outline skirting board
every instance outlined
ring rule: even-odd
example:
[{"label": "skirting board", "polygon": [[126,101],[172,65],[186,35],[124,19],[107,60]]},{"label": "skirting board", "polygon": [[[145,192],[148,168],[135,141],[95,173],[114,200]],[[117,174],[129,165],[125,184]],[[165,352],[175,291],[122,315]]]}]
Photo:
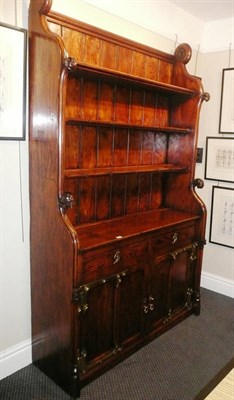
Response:
[{"label": "skirting board", "polygon": [[[32,363],[31,344],[31,339],[28,339],[0,353],[0,380],[8,376]],[[203,272],[201,279],[201,286],[205,288],[227,296],[234,298],[234,281],[226,279],[216,275]]]},{"label": "skirting board", "polygon": [[209,273],[203,272],[201,278],[201,287],[214,291],[214,292],[222,294],[232,298],[234,298],[234,281],[229,279],[226,279],[217,275]]},{"label": "skirting board", "polygon": [[20,343],[5,350],[0,353],[0,380],[10,375],[32,363],[32,357],[31,338]]}]

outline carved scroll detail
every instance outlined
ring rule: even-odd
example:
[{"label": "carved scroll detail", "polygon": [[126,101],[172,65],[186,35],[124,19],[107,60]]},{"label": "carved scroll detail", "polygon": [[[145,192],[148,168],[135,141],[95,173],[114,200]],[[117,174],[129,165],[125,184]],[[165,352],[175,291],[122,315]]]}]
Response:
[{"label": "carved scroll detail", "polygon": [[202,95],[202,99],[206,101],[207,103],[210,99],[210,94],[208,92],[204,92]]},{"label": "carved scroll detail", "polygon": [[193,184],[194,189],[196,186],[198,189],[202,189],[204,186],[204,181],[202,179],[198,178],[196,179],[194,179],[192,184]]},{"label": "carved scroll detail", "polygon": [[74,204],[75,203],[74,198],[72,194],[68,192],[65,192],[59,199],[59,207],[64,211],[69,208],[72,208]]},{"label": "carved scroll detail", "polygon": [[65,66],[70,70],[76,66],[77,64],[76,60],[73,58],[69,57],[65,57],[64,62]]},{"label": "carved scroll detail", "polygon": [[182,43],[184,44],[180,44],[176,49],[174,54],[176,58],[178,61],[184,63],[182,64],[186,64],[190,61],[192,54],[192,50],[190,46],[186,43]]}]

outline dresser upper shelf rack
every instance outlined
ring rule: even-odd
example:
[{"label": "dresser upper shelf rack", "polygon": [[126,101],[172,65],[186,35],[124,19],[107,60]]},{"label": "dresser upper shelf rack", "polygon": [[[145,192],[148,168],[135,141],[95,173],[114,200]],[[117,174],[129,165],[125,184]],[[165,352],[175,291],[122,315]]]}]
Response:
[{"label": "dresser upper shelf rack", "polygon": [[65,176],[68,178],[72,178],[90,176],[99,176],[104,175],[121,174],[140,173],[149,172],[156,173],[165,172],[169,172],[167,173],[173,172],[184,173],[188,171],[186,166],[167,164],[159,164],[157,165],[124,166],[112,167],[102,167],[92,168],[70,169],[65,169]]},{"label": "dresser upper shelf rack", "polygon": [[156,91],[166,94],[183,96],[186,98],[197,96],[202,94],[198,91],[166,83],[144,78],[121,72],[112,70],[105,68],[88,65],[84,63],[78,63],[73,59],[68,57],[65,61],[65,65],[69,71],[69,76],[74,77],[81,77],[91,79],[101,80],[107,82],[111,82],[121,84],[125,86],[130,86],[134,88]]},{"label": "dresser upper shelf rack", "polygon": [[65,120],[65,124],[70,126],[83,125],[90,126],[94,125],[100,127],[110,127],[117,128],[134,129],[138,129],[144,131],[151,131],[172,134],[189,134],[192,130],[188,128],[175,127],[171,126],[157,126],[141,124],[122,123],[115,121],[93,120],[89,120],[72,118],[68,118],[66,119]]}]

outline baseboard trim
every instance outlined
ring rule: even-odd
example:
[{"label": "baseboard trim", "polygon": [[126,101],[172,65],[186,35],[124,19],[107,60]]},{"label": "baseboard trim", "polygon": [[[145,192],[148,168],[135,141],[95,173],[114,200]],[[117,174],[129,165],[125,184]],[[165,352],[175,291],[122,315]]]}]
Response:
[{"label": "baseboard trim", "polygon": [[0,353],[0,380],[14,373],[20,369],[23,368],[32,363],[32,353],[31,338],[24,341],[1,352]]},{"label": "baseboard trim", "polygon": [[233,298],[234,298],[234,281],[219,276],[214,274],[203,272],[201,278],[201,287],[202,287],[227,296]]}]

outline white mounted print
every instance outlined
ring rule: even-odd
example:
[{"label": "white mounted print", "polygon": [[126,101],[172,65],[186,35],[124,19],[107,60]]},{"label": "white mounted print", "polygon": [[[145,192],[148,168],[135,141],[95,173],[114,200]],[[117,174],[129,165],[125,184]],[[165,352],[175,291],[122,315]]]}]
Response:
[{"label": "white mounted print", "polygon": [[26,34],[27,30],[9,25],[0,23],[0,106],[0,140],[25,140],[26,98]]}]

